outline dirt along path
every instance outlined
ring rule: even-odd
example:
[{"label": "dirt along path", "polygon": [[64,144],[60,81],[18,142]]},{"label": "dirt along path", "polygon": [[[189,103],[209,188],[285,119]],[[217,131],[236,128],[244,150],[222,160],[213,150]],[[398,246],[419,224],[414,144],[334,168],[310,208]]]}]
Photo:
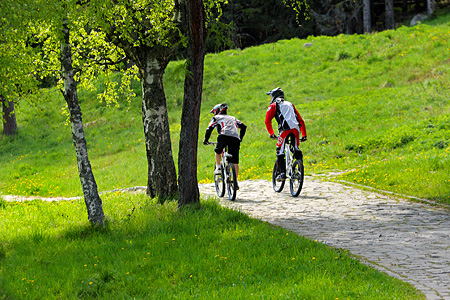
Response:
[{"label": "dirt along path", "polygon": [[[253,217],[287,229],[331,246],[348,250],[363,262],[389,275],[410,283],[425,293],[427,299],[450,299],[450,210],[423,203],[413,202],[369,191],[365,191],[336,183],[326,182],[306,176],[303,190],[297,199],[290,195],[288,181],[282,193],[274,193],[271,182],[261,180],[241,182],[236,201],[232,202],[225,198],[221,198],[220,204],[241,211]],[[202,184],[199,189],[203,197],[216,196],[214,184]]]}]

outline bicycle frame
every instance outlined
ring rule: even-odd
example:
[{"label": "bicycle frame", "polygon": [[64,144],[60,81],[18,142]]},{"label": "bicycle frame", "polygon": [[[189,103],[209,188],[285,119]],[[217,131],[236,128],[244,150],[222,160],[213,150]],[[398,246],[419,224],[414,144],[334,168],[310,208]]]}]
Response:
[{"label": "bicycle frame", "polygon": [[[289,135],[286,139],[284,147],[283,152],[285,158],[286,174],[286,179],[289,179],[290,183],[289,183],[292,196],[297,197],[300,193],[303,185],[304,175],[304,168],[302,158],[298,159],[294,157],[296,144],[294,138],[296,138]],[[272,174],[272,182],[274,191],[279,193],[283,190],[285,183],[285,179],[278,180],[278,178],[281,174],[280,166],[278,164],[278,157],[274,167]]]},{"label": "bicycle frame", "polygon": [[[234,201],[236,199],[237,183],[237,178],[234,164],[229,162],[228,159],[232,157],[232,155],[228,153],[226,146],[221,153],[221,162],[220,162],[222,170],[221,175],[216,175],[215,176],[215,180],[216,190],[219,197],[222,197],[224,194],[225,186],[228,191],[228,195],[230,200]],[[217,144],[215,143],[208,143],[211,144]],[[217,176],[221,176],[218,179]]]},{"label": "bicycle frame", "polygon": [[[226,148],[224,148],[221,154],[221,162],[222,170],[226,171],[225,170],[229,163],[228,163],[227,159],[228,157],[232,157],[232,155],[228,154],[226,150]],[[224,179],[226,180],[228,179],[228,175],[227,172],[224,172]],[[218,144],[215,142],[211,142],[208,144],[213,145]]]},{"label": "bicycle frame", "polygon": [[286,177],[290,179],[292,174],[292,165],[293,163],[292,154],[290,150],[290,145],[285,145],[285,150],[284,148],[285,155],[286,173]]},{"label": "bicycle frame", "polygon": [[292,143],[296,143],[292,140],[291,141],[291,137],[287,137],[286,140],[284,150],[285,156],[286,174],[286,178],[290,179],[292,176],[292,168],[294,161],[293,156],[293,152],[291,151],[291,147],[293,147]]},{"label": "bicycle frame", "polygon": [[227,159],[228,157],[232,157],[232,155],[228,154],[224,149],[221,154],[221,162],[222,170],[224,170],[223,175],[224,173],[224,181],[227,182],[229,177],[227,170],[229,163]]}]

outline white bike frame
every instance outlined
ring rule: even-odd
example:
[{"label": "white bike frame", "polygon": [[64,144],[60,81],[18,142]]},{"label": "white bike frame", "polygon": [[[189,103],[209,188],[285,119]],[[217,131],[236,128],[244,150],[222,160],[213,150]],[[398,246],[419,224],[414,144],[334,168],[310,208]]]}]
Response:
[{"label": "white bike frame", "polygon": [[228,157],[232,157],[232,155],[227,153],[228,152],[223,151],[221,155],[222,156],[221,163],[224,176],[224,182],[227,183],[228,183],[228,174],[227,169],[228,163],[227,159]]},{"label": "white bike frame", "polygon": [[292,171],[292,162],[293,164],[292,154],[290,150],[290,146],[291,145],[287,144],[285,146],[284,152],[285,150],[285,155],[286,173],[286,177],[290,179],[291,179]]},{"label": "white bike frame", "polygon": [[[226,166],[227,168],[228,163],[227,158],[231,157],[233,156],[224,150],[226,149],[224,149],[221,154],[221,166],[223,171],[224,177],[224,179],[223,177],[225,183],[228,183],[228,176],[229,178],[227,171]],[[215,142],[210,142],[209,144],[213,145],[218,144]]]}]

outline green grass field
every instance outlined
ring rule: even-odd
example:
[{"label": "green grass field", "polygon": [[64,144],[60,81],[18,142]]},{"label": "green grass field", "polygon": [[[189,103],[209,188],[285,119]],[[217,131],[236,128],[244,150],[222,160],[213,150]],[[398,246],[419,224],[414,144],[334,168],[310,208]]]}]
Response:
[{"label": "green grass field", "polygon": [[[90,229],[83,201],[10,203],[0,200],[0,299],[110,299],[223,298],[250,299],[279,298],[334,299],[417,299],[422,297],[409,286],[361,265],[344,250],[333,249],[220,207],[215,201],[202,199],[201,208],[178,211],[173,201],[162,205],[142,195],[108,193],[102,195],[107,222],[105,230]],[[279,86],[284,89],[287,100],[293,102],[306,122],[308,141],[302,144],[306,173],[334,180],[342,180],[386,191],[423,198],[443,204],[450,204],[450,127],[449,80],[450,28],[446,14],[426,24],[373,34],[286,40],[262,46],[207,55],[199,140],[198,177],[200,183],[212,181],[213,149],[200,144],[211,116],[208,111],[217,103],[228,102],[230,112],[249,126],[241,148],[240,179],[270,179],[275,153],[275,145],[266,132],[264,118],[269,101],[265,92]],[[17,114],[19,132],[15,137],[0,137],[0,195],[78,196],[82,194],[70,129],[66,122],[65,103],[59,91],[47,90],[38,104],[21,99]],[[79,90],[91,165],[100,191],[147,185],[147,168],[141,114],[141,101],[138,96],[129,103],[119,94],[116,106],[98,102],[95,91]],[[183,62],[172,62],[166,71],[165,83],[175,161],[178,148],[184,76]],[[140,95],[140,83],[134,82],[135,95]],[[95,84],[101,92],[104,82],[100,79]],[[313,42],[313,48],[303,48],[304,42]],[[327,176],[332,172],[341,175]]]},{"label": "green grass field", "polygon": [[0,299],[198,299],[423,299],[420,294],[407,284],[389,277],[361,264],[343,249],[332,249],[325,245],[300,237],[293,233],[250,218],[241,213],[223,208],[213,200],[203,201],[200,208],[191,207],[179,211],[174,201],[162,205],[142,194],[111,193],[102,195],[108,225],[102,230],[92,228],[86,221],[86,209],[83,201],[41,202],[0,202]]},{"label": "green grass field", "polygon": [[[302,144],[306,174],[326,174],[332,171],[343,173],[335,178],[397,193],[429,199],[441,203],[450,203],[450,132],[448,87],[450,26],[446,23],[433,26],[423,25],[367,35],[342,35],[335,37],[312,37],[307,40],[292,39],[262,46],[207,55],[205,65],[205,79],[199,138],[200,143],[210,118],[209,110],[217,103],[228,102],[229,112],[248,125],[248,132],[242,144],[240,179],[269,179],[275,156],[275,145],[266,132],[264,118],[269,99],[264,93],[277,86],[283,87],[287,99],[294,103],[305,120],[308,133],[308,141]],[[34,195],[81,195],[70,131],[63,113],[65,104],[59,92],[49,92],[38,105],[21,101],[18,115],[19,135],[12,138],[3,137],[0,143],[0,189],[3,194]],[[79,91],[90,158],[100,191],[146,184],[146,160],[139,97],[128,103],[119,97],[118,106],[98,102],[95,92]],[[172,62],[165,73],[165,84],[171,124],[171,134],[175,156],[178,148],[184,75],[182,62]],[[199,150],[198,178],[200,182],[210,182],[213,165],[213,150],[200,144]],[[135,93],[140,96],[140,84],[135,82]],[[304,42],[313,42],[313,48],[303,48]],[[98,89],[103,89],[99,80]]]}]

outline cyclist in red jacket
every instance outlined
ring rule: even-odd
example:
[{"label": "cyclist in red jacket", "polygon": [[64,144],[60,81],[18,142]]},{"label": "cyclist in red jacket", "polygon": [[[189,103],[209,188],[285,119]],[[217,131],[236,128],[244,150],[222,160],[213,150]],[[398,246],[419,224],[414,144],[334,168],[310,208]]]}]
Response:
[{"label": "cyclist in red jacket", "polygon": [[[286,169],[284,151],[286,137],[292,133],[295,137],[295,151],[294,156],[297,153],[301,153],[298,148],[300,140],[303,142],[307,140],[307,135],[304,121],[293,104],[284,99],[284,91],[278,87],[266,93],[266,94],[271,96],[271,101],[266,114],[265,121],[266,126],[271,138],[276,139],[272,125],[272,119],[275,118],[278,124],[279,137],[278,135],[276,152],[278,165],[280,168],[281,173],[277,179],[278,180],[286,180]],[[299,137],[301,130],[302,138]]]},{"label": "cyclist in red jacket", "polygon": [[240,144],[246,132],[247,126],[233,116],[227,114],[228,105],[225,103],[215,105],[210,112],[214,115],[211,120],[205,133],[205,137],[203,143],[205,145],[209,144],[209,139],[214,128],[216,128],[218,133],[217,142],[215,149],[215,158],[216,166],[214,174],[221,174],[221,154],[224,148],[228,145],[228,153],[233,156],[228,160],[235,165],[236,177],[238,177],[239,167],[239,154]]}]

